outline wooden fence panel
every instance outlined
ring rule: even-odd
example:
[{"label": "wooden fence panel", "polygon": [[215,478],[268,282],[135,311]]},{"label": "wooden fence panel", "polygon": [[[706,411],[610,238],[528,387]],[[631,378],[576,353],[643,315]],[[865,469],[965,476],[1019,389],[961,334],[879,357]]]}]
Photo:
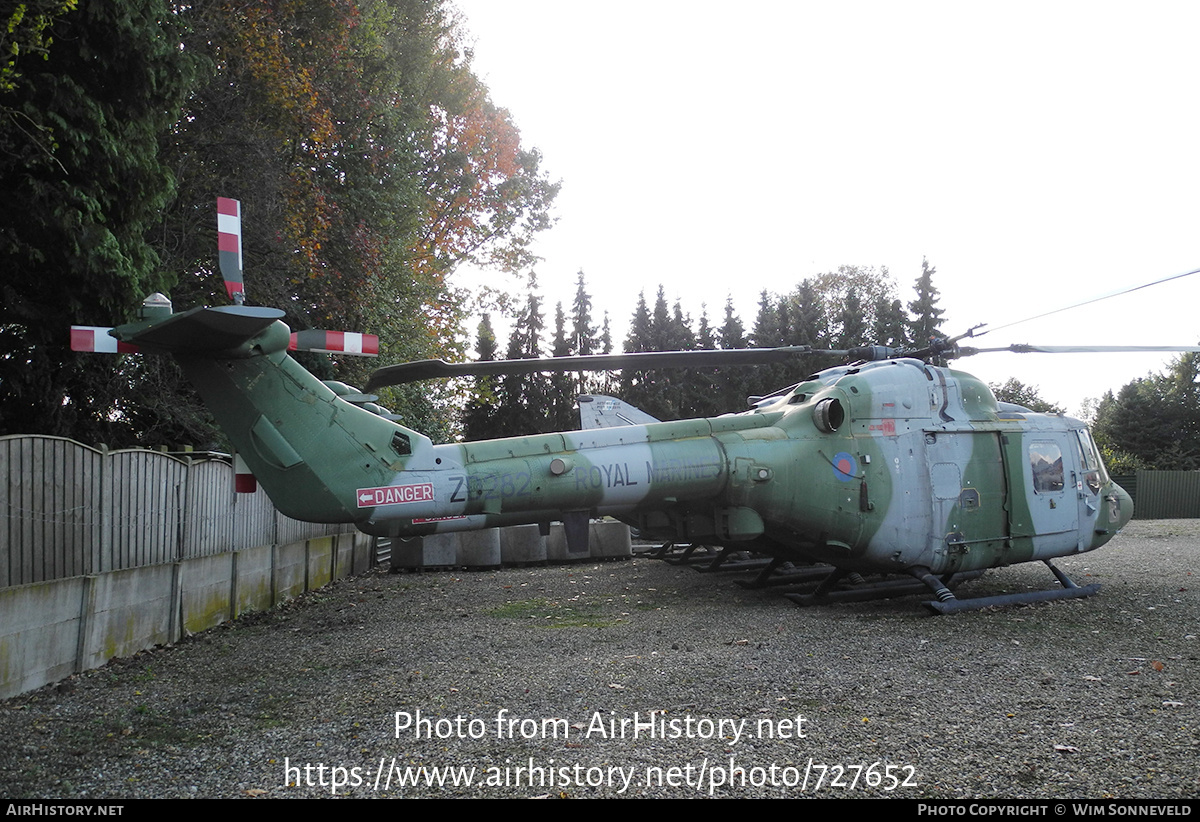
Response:
[{"label": "wooden fence panel", "polygon": [[183,555],[188,558],[210,556],[234,549],[234,512],[235,496],[232,466],[220,461],[210,460],[201,462],[193,462],[188,468],[186,516],[184,522],[183,545]]},{"label": "wooden fence panel", "polygon": [[188,464],[164,454],[140,450],[129,450],[110,453],[112,499],[113,567],[105,570],[117,570],[174,561],[182,558],[182,543]]},{"label": "wooden fence panel", "polygon": [[21,435],[0,437],[0,510],[5,514],[0,530],[0,588],[213,555],[228,551],[351,531],[354,526],[301,523],[278,514],[265,493],[234,494],[232,466],[220,460],[179,459],[170,455],[137,449],[108,452],[56,437]]},{"label": "wooden fence panel", "polygon": [[100,504],[104,461],[102,452],[65,439],[53,437],[0,436],[0,507],[4,512],[3,528],[0,532],[0,587],[92,573],[96,561],[96,536],[101,530]]},{"label": "wooden fence panel", "polygon": [[239,547],[252,547],[274,543],[279,541],[275,526],[277,513],[267,494],[259,487],[253,494],[236,494],[233,506],[234,542]]}]

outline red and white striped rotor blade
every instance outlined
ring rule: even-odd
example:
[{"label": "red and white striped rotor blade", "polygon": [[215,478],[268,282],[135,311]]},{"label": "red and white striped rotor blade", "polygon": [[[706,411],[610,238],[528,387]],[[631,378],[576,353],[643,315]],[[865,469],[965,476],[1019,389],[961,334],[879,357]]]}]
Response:
[{"label": "red and white striped rotor blade", "polygon": [[217,197],[217,215],[219,264],[229,297],[236,302],[240,299],[234,294],[244,294],[241,219],[241,201],[221,197]]},{"label": "red and white striped rotor blade", "polygon": [[379,352],[379,341],[376,335],[336,331],[328,331],[311,329],[292,333],[289,350],[337,353],[359,356],[377,356]]},{"label": "red and white striped rotor blade", "polygon": [[108,333],[113,327],[72,326],[70,336],[70,349],[74,351],[102,353],[136,353],[140,350],[136,345],[119,341]]}]

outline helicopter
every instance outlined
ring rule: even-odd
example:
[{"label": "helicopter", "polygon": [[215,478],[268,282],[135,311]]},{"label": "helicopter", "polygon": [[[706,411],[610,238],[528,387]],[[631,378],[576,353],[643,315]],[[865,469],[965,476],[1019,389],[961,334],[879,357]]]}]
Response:
[{"label": "helicopter", "polygon": [[[897,575],[933,595],[925,607],[942,614],[997,605],[1090,596],[1099,585],[1078,586],[1051,561],[1097,549],[1109,541],[1133,516],[1132,499],[1107,473],[1085,423],[997,401],[986,383],[963,371],[929,364],[925,359],[959,352],[956,337],[915,352],[871,346],[839,352],[854,362],[819,372],[754,402],[745,412],[704,419],[660,421],[613,398],[600,398],[614,413],[579,430],[474,442],[437,444],[371,405],[375,398],[339,383],[323,383],[288,355],[295,342],[280,310],[236,304],[174,312],[169,300],[157,294],[143,303],[138,320],[106,331],[115,346],[172,355],[280,511],[303,521],[352,523],[364,533],[386,537],[410,537],[522,524],[562,522],[571,550],[586,546],[590,518],[615,517],[654,539],[765,553],[776,563],[821,564],[820,581],[809,603],[897,595],[895,581],[866,582],[863,575]],[[808,345],[787,348],[622,354],[449,364],[433,359],[376,370],[365,389],[445,376],[786,362],[815,353]],[[1058,585],[1020,594],[960,599],[951,591],[957,581],[988,569],[1033,561],[1045,563]]]}]

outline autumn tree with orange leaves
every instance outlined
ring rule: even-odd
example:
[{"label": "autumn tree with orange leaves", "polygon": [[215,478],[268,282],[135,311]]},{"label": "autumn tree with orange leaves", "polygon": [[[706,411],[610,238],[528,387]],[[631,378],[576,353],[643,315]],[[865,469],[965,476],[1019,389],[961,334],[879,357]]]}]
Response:
[{"label": "autumn tree with orange leaves", "polygon": [[[124,257],[139,270],[121,273],[129,281],[165,285],[178,308],[225,302],[216,267],[215,197],[241,199],[248,303],[282,307],[292,328],[362,329],[381,336],[383,362],[458,355],[463,302],[449,275],[466,259],[517,271],[527,267],[531,236],[551,224],[548,212],[558,188],[540,172],[538,152],[524,147],[508,113],[494,104],[473,70],[447,0],[219,0],[188,4],[154,0],[107,0],[103,8],[115,19],[158,20],[161,49],[124,49],[126,63],[146,62],[146,72],[188,83],[187,92],[162,101],[159,134],[137,149],[147,179],[162,178],[161,199],[143,201],[135,231],[149,251]],[[76,375],[90,373],[77,362],[67,375],[29,374],[28,383],[57,386],[48,403],[90,414],[92,426],[57,425],[51,433],[106,439],[110,443],[219,445],[219,436],[169,360],[147,356],[103,366],[112,395],[97,403],[90,388],[85,402]],[[438,436],[448,430],[447,415],[424,389],[383,398],[409,424]],[[108,180],[90,219],[118,230],[125,211],[111,206],[140,188],[116,191]],[[136,289],[110,289],[123,299],[83,322],[124,322],[144,295]],[[63,33],[85,18],[72,3],[51,3]],[[102,292],[114,270],[81,264],[80,278]],[[75,185],[87,186],[88,167],[47,155],[45,166],[69,168]],[[372,362],[339,363],[338,378],[360,383]],[[15,145],[32,137],[7,120],[0,143]],[[112,95],[106,122],[128,122],[121,95]],[[42,94],[36,83],[74,81],[27,71],[30,97]],[[44,129],[29,152],[53,151],[54,133]],[[74,86],[120,88],[122,79],[100,76]],[[304,364],[330,377],[328,358],[310,356]],[[50,419],[50,415],[32,411],[8,419]],[[48,27],[42,40],[53,58],[56,46]],[[44,366],[73,355],[61,350]],[[24,214],[30,224],[50,218]]]}]

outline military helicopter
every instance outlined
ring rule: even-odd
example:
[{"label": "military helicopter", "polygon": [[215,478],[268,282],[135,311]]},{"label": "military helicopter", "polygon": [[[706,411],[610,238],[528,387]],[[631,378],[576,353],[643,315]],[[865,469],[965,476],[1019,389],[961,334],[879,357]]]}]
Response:
[{"label": "military helicopter", "polygon": [[[143,304],[138,321],[105,330],[113,345],[173,355],[279,510],[302,521],[353,523],[367,534],[395,537],[562,521],[572,550],[586,544],[589,518],[610,515],[654,538],[764,552],[781,561],[828,566],[811,602],[893,595],[895,584],[862,582],[862,575],[896,575],[917,581],[935,597],[924,604],[937,613],[1094,594],[1099,585],[1077,586],[1050,561],[1093,550],[1107,543],[1132,517],[1132,498],[1110,479],[1084,423],[996,401],[986,384],[966,372],[929,364],[922,359],[957,352],[959,338],[907,353],[875,346],[840,352],[855,363],[824,370],[763,398],[745,412],[712,418],[660,422],[629,406],[623,418],[579,430],[477,442],[440,444],[366,406],[374,397],[317,379],[287,354],[296,344],[280,310],[236,304],[174,312],[169,301],[157,294]],[[365,389],[443,376],[786,362],[814,353],[809,346],[771,349],[645,353],[460,364],[426,361],[381,368]],[[1045,562],[1059,586],[1016,595],[958,599],[951,590],[957,576],[1028,561]]]}]

